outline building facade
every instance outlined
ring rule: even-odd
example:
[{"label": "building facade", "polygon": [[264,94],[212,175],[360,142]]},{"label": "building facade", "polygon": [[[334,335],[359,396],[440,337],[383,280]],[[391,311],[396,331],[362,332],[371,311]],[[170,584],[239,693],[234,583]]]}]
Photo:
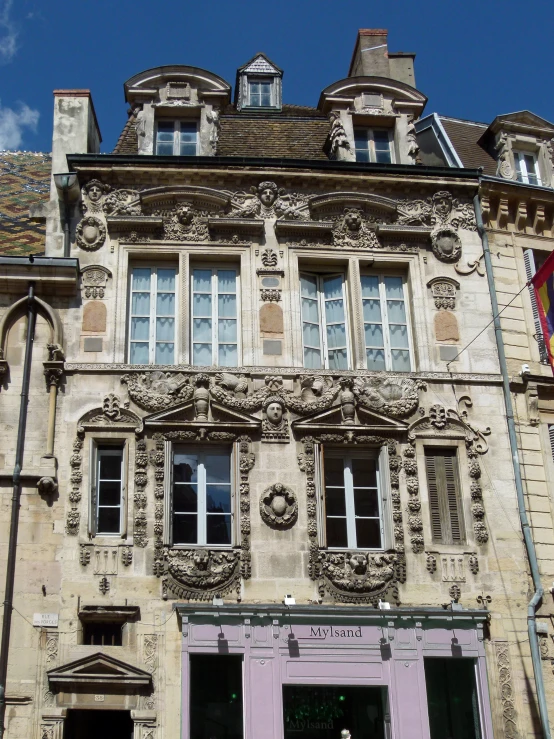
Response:
[{"label": "building facade", "polygon": [[[27,428],[25,432],[5,727],[9,738],[67,739],[103,735],[144,739],[220,739],[294,737],[412,738],[540,735],[527,629],[528,567],[521,531],[489,287],[480,267],[483,247],[472,202],[481,185],[477,163],[423,162],[416,127],[427,100],[414,84],[413,55],[388,53],[386,31],[360,30],[347,77],[323,89],[317,108],[283,104],[283,71],[261,53],[238,70],[233,103],[229,83],[209,71],[187,66],[158,67],[136,75],[124,85],[130,116],[113,154],[99,154],[100,134],[89,91],[55,90],[52,175],[51,200],[34,216],[47,222],[45,257],[3,259],[0,336],[4,382],[0,402],[3,433],[2,542],[8,535],[20,395],[32,346]],[[34,344],[26,339],[36,317]]]}]

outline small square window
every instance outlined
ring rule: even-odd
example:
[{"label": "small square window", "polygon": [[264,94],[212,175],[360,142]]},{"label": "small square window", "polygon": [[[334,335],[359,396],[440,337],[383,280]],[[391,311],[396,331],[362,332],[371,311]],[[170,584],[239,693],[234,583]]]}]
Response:
[{"label": "small square window", "polygon": [[198,139],[197,124],[192,122],[173,120],[160,120],[157,124],[156,147],[156,154],[162,156],[196,156],[198,152],[197,149]]},{"label": "small square window", "polygon": [[536,185],[542,185],[537,159],[534,153],[518,151],[514,151],[514,156],[516,168],[517,180],[522,183]]},{"label": "small square window", "polygon": [[356,162],[391,163],[393,162],[392,154],[391,139],[389,131],[385,129],[376,129],[354,128]]}]

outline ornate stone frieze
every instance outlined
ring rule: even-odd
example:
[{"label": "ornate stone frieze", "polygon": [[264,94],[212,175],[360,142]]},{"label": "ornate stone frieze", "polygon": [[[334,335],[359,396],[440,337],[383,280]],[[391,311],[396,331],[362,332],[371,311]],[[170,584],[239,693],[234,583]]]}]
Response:
[{"label": "ornate stone frieze", "polygon": [[145,634],[143,640],[143,661],[152,676],[152,693],[143,697],[144,703],[145,710],[153,710],[156,705],[156,699],[157,679],[159,644],[160,637],[156,634]]},{"label": "ornate stone frieze", "polygon": [[81,499],[82,467],[82,456],[83,442],[82,435],[78,435],[73,444],[73,452],[69,460],[71,469],[70,476],[70,486],[69,499],[71,508],[68,512],[66,522],[66,532],[70,535],[77,535],[79,530],[80,516],[78,505]]},{"label": "ornate stone frieze", "polygon": [[148,458],[146,450],[146,441],[139,438],[136,442],[134,485],[135,483],[134,498],[134,513],[133,517],[134,523],[133,540],[135,546],[146,547],[148,543],[147,532],[147,516],[146,512],[147,504],[146,488],[148,480],[147,472]]},{"label": "ornate stone frieze", "polygon": [[369,216],[360,209],[351,207],[345,209],[342,215],[334,218],[333,239],[334,245],[345,248],[357,248],[372,249],[379,248],[380,244],[375,231],[375,225],[370,226],[377,223],[377,219],[373,216]]},{"label": "ornate stone frieze", "polygon": [[409,496],[407,507],[408,520],[407,520],[410,533],[410,539],[412,547],[412,551],[417,554],[422,552],[424,548],[423,527],[421,515],[421,503],[419,497],[419,484],[416,452],[414,443],[405,445],[403,453],[404,458],[402,464],[406,479],[406,486]]},{"label": "ornate stone frieze", "polygon": [[263,302],[281,302],[281,290],[277,289],[271,289],[265,288],[260,290],[260,297]]},{"label": "ornate stone frieze", "polygon": [[272,528],[281,529],[287,529],[293,526],[297,519],[298,513],[298,505],[295,493],[289,488],[280,483],[276,483],[264,491],[260,499],[260,514],[263,521]]},{"label": "ornate stone frieze", "polygon": [[358,603],[365,602],[377,606],[379,600],[387,596],[388,591],[394,588],[396,573],[396,556],[393,552],[373,555],[368,553],[357,551],[353,552],[320,552],[321,573],[325,583],[325,589],[340,602]]},{"label": "ornate stone frieze", "polygon": [[[418,437],[425,438],[439,437],[444,438],[450,438],[462,437],[465,442],[468,461],[468,471],[471,482],[470,488],[472,501],[471,510],[473,518],[473,529],[475,541],[482,545],[487,543],[489,535],[485,520],[485,511],[483,503],[482,486],[480,480],[482,472],[477,458],[488,451],[488,447],[485,437],[491,434],[489,427],[482,431],[469,424],[467,410],[460,412],[453,409],[447,409],[439,403],[431,407],[428,414],[424,414],[411,424],[408,431],[408,439],[413,443]],[[468,407],[472,407],[472,400],[467,396],[462,396],[459,401]]]},{"label": "ornate stone frieze", "polygon": [[76,243],[82,249],[88,251],[94,251],[98,249],[104,244],[107,233],[104,223],[98,218],[94,216],[85,216],[78,224],[76,228]]},{"label": "ornate stone frieze", "polygon": [[142,420],[134,413],[125,407],[121,407],[121,403],[119,397],[112,393],[104,397],[102,408],[93,409],[84,414],[79,420],[77,430],[78,434],[81,435],[87,430],[102,427],[115,430],[134,430],[135,433],[140,433],[142,429]]},{"label": "ornate stone frieze", "polygon": [[179,241],[190,241],[195,242],[204,241],[209,238],[208,219],[209,213],[206,211],[200,211],[196,209],[188,203],[182,203],[171,209],[157,209],[152,211],[152,215],[163,217],[163,223],[164,239]]},{"label": "ornate stone frieze", "polygon": [[502,708],[502,715],[504,734],[505,739],[519,739],[520,735],[517,726],[517,714],[515,706],[515,695],[509,651],[509,642],[496,640],[493,642],[496,659],[496,664],[499,683],[499,697]]},{"label": "ornate stone frieze", "polygon": [[108,216],[126,215],[127,216],[138,216],[142,215],[142,210],[140,197],[140,193],[136,190],[124,189],[113,189],[102,199],[102,211]]},{"label": "ornate stone frieze", "polygon": [[476,227],[474,211],[471,203],[464,203],[447,191],[439,191],[431,197],[424,200],[398,200],[398,224],[409,224],[435,227],[435,228],[448,226],[454,229],[462,228],[468,230],[475,231]]},{"label": "ornate stone frieze", "polygon": [[301,195],[294,193],[286,193],[285,189],[279,188],[275,182],[269,181],[264,181],[250,188],[250,193],[243,192],[231,194],[231,217],[248,218],[259,218],[264,219],[279,218],[295,220],[303,218],[307,207],[307,200]]},{"label": "ornate stone frieze", "polygon": [[409,378],[381,377],[356,377],[353,386],[353,391],[359,404],[366,408],[397,418],[402,418],[410,415],[419,407],[419,391],[428,389],[426,383],[422,381]]},{"label": "ornate stone frieze", "polygon": [[194,392],[194,386],[191,382],[191,377],[178,373],[155,371],[153,372],[126,374],[121,378],[121,382],[127,385],[130,398],[142,409],[154,412],[166,409],[190,399]]},{"label": "ornate stone frieze", "polygon": [[165,469],[165,446],[164,439],[162,434],[157,433],[152,436],[155,443],[155,449],[149,453],[150,462],[154,468],[155,488],[154,492],[155,498],[154,546],[154,553],[153,574],[159,577],[163,574],[164,566],[163,533],[164,497],[165,491],[164,481]]},{"label": "ornate stone frieze", "polygon": [[457,291],[460,286],[457,281],[449,277],[440,276],[432,279],[426,284],[430,288],[434,301],[436,309],[454,310],[456,305],[456,299]]},{"label": "ornate stone frieze", "polygon": [[111,271],[100,265],[92,265],[84,267],[81,271],[83,297],[89,299],[103,299],[105,296],[105,291],[108,279],[111,275]]}]

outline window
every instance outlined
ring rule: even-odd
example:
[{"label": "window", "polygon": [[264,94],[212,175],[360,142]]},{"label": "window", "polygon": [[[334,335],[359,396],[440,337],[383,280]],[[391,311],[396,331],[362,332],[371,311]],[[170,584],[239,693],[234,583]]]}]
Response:
[{"label": "window", "polygon": [[542,185],[537,160],[535,154],[522,152],[518,151],[514,151],[514,156],[518,181],[527,184]]},{"label": "window", "polygon": [[430,510],[432,537],[433,541],[446,544],[457,544],[465,542],[465,534],[459,482],[457,454],[455,449],[442,449],[432,447],[425,449],[425,458]]},{"label": "window", "polygon": [[321,276],[301,274],[302,327],[304,367],[315,369],[347,369],[349,365],[349,354],[344,287],[344,275]]},{"label": "window", "polygon": [[122,632],[124,627],[124,623],[111,623],[85,622],[83,625],[83,644],[101,646],[122,646]]},{"label": "window", "polygon": [[220,655],[190,654],[190,737],[198,738],[241,739],[245,736],[243,724],[243,659],[241,655],[218,654]]},{"label": "window", "polygon": [[132,271],[131,285],[129,347],[129,360],[131,364],[173,364],[175,359],[176,274],[176,269],[163,267],[134,267]]},{"label": "window", "polygon": [[424,659],[424,668],[431,739],[443,739],[447,736],[451,739],[482,739],[481,727],[479,697],[477,686],[475,660],[468,658],[436,657]]},{"label": "window", "polygon": [[238,367],[239,350],[238,335],[238,278],[237,271],[233,269],[208,268],[194,268],[191,275],[192,282],[192,364],[199,366],[215,366]]},{"label": "window", "polygon": [[410,371],[412,367],[410,340],[404,279],[400,276],[362,275],[361,280],[365,345],[367,368],[371,370],[385,370]]},{"label": "window", "polygon": [[356,161],[361,162],[392,163],[392,158],[391,141],[389,131],[384,129],[371,129],[355,128],[354,133]]},{"label": "window", "polygon": [[92,533],[99,535],[120,535],[122,530],[124,479],[124,445],[103,445],[97,444],[92,447],[93,470],[91,484],[91,509]]},{"label": "window", "polygon": [[324,499],[326,546],[330,548],[379,549],[384,548],[384,524],[382,490],[379,461],[377,454],[367,450],[365,452],[345,454],[338,452],[326,452],[324,462]]},{"label": "window", "polygon": [[248,103],[249,107],[272,107],[272,81],[264,79],[248,79]]},{"label": "window", "polygon": [[172,509],[172,544],[216,545],[227,546],[232,544],[231,529],[232,516],[231,511],[232,492],[231,481],[231,453],[223,450],[194,451],[189,448],[178,446],[173,448]]},{"label": "window", "polygon": [[193,156],[197,156],[197,142],[198,140],[196,123],[176,120],[160,120],[157,124],[156,147],[156,154],[160,155]]}]

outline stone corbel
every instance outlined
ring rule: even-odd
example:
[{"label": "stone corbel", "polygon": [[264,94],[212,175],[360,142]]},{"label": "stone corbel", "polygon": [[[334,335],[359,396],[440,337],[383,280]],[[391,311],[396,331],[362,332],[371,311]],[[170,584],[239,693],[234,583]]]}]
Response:
[{"label": "stone corbel", "polygon": [[526,201],[523,200],[518,202],[515,224],[516,226],[516,230],[521,232],[525,232],[528,217],[527,214],[527,206]]},{"label": "stone corbel", "polygon": [[499,202],[498,212],[497,219],[497,223],[499,228],[507,228],[509,221],[509,202],[507,198],[501,198]]},{"label": "stone corbel", "polygon": [[543,232],[545,224],[545,206],[542,204],[537,204],[535,214],[533,225],[533,230],[536,235],[541,235]]},{"label": "stone corbel", "polygon": [[530,426],[538,426],[540,422],[538,390],[538,384],[534,382],[528,382],[525,392],[527,407],[528,419]]},{"label": "stone corbel", "polygon": [[490,211],[490,200],[488,196],[482,196],[481,201],[482,218],[485,226],[489,225]]}]

